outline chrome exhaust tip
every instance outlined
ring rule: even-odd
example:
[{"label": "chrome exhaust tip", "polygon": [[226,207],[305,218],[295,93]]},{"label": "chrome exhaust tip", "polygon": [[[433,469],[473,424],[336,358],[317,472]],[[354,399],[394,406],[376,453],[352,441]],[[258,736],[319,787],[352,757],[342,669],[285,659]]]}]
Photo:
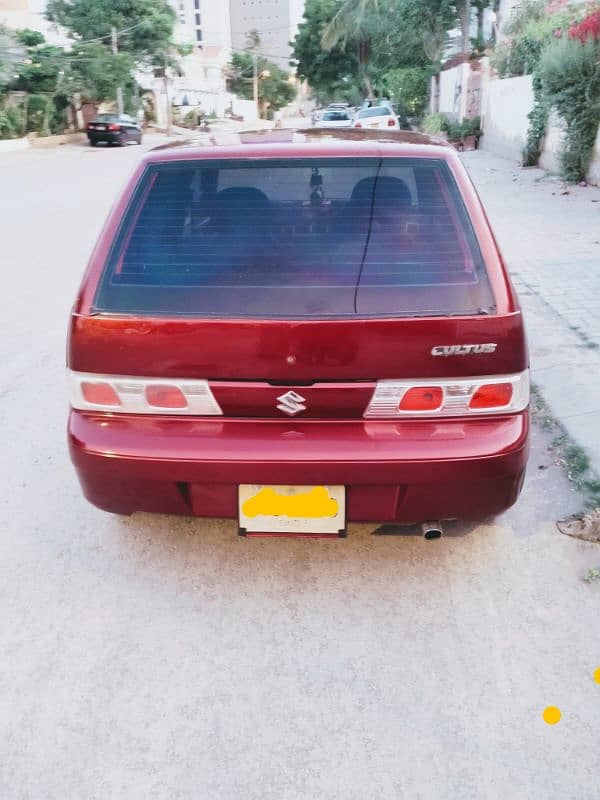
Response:
[{"label": "chrome exhaust tip", "polygon": [[440,521],[427,521],[422,523],[421,527],[424,540],[435,540],[441,538],[443,534],[443,529],[442,525]]}]

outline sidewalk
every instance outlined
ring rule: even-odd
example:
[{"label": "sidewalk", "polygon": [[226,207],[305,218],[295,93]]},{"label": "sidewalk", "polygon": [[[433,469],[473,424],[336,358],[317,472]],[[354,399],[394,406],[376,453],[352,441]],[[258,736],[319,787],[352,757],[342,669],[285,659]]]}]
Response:
[{"label": "sidewalk", "polygon": [[521,169],[517,164],[482,151],[463,154],[463,159],[484,203],[523,306],[530,348],[532,381],[538,385],[549,407],[576,443],[585,449],[596,473],[600,475],[600,188],[568,186],[539,169]]}]

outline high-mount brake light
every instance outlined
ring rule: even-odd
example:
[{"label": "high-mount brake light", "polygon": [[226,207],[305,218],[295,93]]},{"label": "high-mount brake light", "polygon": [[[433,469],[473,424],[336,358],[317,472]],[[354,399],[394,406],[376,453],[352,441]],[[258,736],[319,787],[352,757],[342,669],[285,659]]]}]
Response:
[{"label": "high-mount brake light", "polygon": [[529,371],[525,371],[514,375],[488,376],[468,378],[436,380],[433,386],[430,380],[406,380],[402,381],[384,380],[378,382],[364,416],[368,418],[437,417],[461,417],[500,413],[517,413],[526,409],[529,403]]},{"label": "high-mount brake light", "polygon": [[190,379],[163,379],[101,375],[90,373],[80,373],[71,371],[69,375],[71,404],[74,409],[93,411],[109,411],[121,413],[144,414],[158,414],[208,416],[222,415],[222,411],[213,394],[207,381]]}]

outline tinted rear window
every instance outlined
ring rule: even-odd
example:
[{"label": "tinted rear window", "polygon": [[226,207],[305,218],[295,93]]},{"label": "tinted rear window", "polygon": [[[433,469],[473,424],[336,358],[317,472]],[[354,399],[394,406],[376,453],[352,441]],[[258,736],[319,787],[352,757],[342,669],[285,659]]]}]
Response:
[{"label": "tinted rear window", "polygon": [[321,118],[325,121],[341,121],[350,119],[347,112],[339,110],[333,111],[325,112]]},{"label": "tinted rear window", "polygon": [[102,114],[95,116],[93,122],[110,122],[117,121],[120,117],[116,114]]},{"label": "tinted rear window", "polygon": [[152,165],[146,170],[118,232],[95,301],[96,310],[145,314],[182,314],[219,317],[304,318],[435,315],[493,313],[493,298],[476,239],[454,180],[444,162],[430,159],[338,159],[227,161],[200,160]]},{"label": "tinted rear window", "polygon": [[361,118],[366,118],[382,116],[389,116],[392,114],[391,110],[387,107],[373,107],[360,111],[358,115]]}]

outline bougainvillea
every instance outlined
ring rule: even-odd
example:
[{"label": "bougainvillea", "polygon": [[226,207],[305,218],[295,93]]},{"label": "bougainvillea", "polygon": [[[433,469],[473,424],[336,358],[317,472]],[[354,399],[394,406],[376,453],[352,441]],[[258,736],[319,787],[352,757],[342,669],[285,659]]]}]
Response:
[{"label": "bougainvillea", "polygon": [[583,43],[587,41],[596,41],[600,40],[600,9],[587,16],[577,24],[569,28],[569,38],[574,39],[578,39]]}]

